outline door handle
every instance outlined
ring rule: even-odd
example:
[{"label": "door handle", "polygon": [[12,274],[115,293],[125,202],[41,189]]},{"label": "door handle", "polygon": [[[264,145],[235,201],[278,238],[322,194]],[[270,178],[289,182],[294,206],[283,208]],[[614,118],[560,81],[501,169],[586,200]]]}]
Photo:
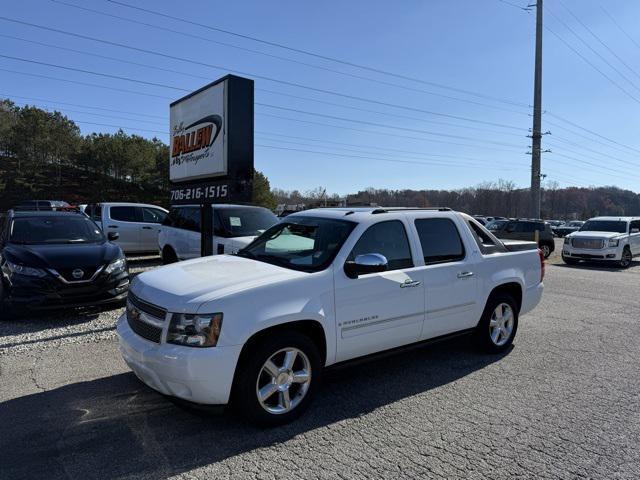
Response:
[{"label": "door handle", "polygon": [[421,283],[420,281],[413,281],[409,279],[407,279],[402,283],[400,284],[400,288],[416,287],[422,284]]},{"label": "door handle", "polygon": [[465,271],[467,272],[461,272],[457,274],[457,278],[466,278],[474,276],[474,273],[469,271]]},{"label": "door handle", "polygon": [[108,228],[118,228],[118,226],[116,225],[109,225]]},{"label": "door handle", "polygon": [[147,226],[143,226],[142,229],[145,229],[150,230],[154,227]]}]

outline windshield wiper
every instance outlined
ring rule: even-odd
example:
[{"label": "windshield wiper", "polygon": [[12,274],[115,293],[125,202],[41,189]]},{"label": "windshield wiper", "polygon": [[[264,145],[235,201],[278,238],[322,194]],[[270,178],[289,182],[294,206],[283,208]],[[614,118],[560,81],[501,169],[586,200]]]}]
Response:
[{"label": "windshield wiper", "polygon": [[240,250],[235,254],[238,256],[245,258],[255,259],[256,257],[254,254],[247,250]]}]

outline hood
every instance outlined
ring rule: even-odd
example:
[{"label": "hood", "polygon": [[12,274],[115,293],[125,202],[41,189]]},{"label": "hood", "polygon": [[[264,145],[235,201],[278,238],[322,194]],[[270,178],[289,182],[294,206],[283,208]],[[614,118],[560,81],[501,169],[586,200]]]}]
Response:
[{"label": "hood", "polygon": [[122,255],[120,247],[110,242],[104,242],[96,244],[74,244],[52,245],[20,245],[10,244],[4,250],[5,257],[12,262],[38,268],[51,268],[57,270],[80,268],[96,268],[110,262]]},{"label": "hood", "polygon": [[625,233],[612,232],[594,231],[576,231],[567,236],[573,238],[594,238],[607,239],[614,238],[626,235]]},{"label": "hood", "polygon": [[258,261],[230,255],[215,255],[213,256],[180,262],[157,268],[138,275],[131,284],[130,291],[143,300],[174,312],[196,312],[200,304],[240,291],[245,291],[265,285],[295,279],[303,278],[309,274]]}]

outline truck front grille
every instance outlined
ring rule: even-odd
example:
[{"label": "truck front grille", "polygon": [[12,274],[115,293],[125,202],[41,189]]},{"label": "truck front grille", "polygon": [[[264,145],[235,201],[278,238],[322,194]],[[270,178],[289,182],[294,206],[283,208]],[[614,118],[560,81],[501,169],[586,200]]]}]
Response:
[{"label": "truck front grille", "polygon": [[579,249],[602,249],[604,246],[604,240],[600,239],[575,238],[574,238],[572,241],[572,246]]},{"label": "truck front grille", "polygon": [[[162,324],[165,320],[166,310],[138,299],[135,295],[129,293],[126,310],[126,315],[127,321],[131,329],[138,335],[148,340],[160,344],[162,332]],[[143,320],[146,316],[147,321]]]}]

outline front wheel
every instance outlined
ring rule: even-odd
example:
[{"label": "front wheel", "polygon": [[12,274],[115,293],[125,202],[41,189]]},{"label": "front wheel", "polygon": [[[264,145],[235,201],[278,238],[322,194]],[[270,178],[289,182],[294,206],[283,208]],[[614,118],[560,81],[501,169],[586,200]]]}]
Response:
[{"label": "front wheel", "polygon": [[625,247],[622,254],[621,259],[618,263],[619,267],[624,269],[629,268],[632,262],[632,254],[630,249],[627,245],[627,247]]},{"label": "front wheel", "polygon": [[476,338],[481,347],[486,351],[490,353],[501,353],[507,350],[512,343],[516,333],[518,325],[518,310],[517,303],[511,295],[504,293],[500,293],[490,297],[487,303],[481,319],[476,329]]},{"label": "front wheel", "polygon": [[322,368],[321,357],[317,347],[309,337],[296,331],[282,331],[263,339],[257,346],[253,346],[243,357],[238,367],[234,388],[233,404],[238,413],[253,423],[269,427],[287,423],[298,417],[309,405],[314,395],[320,380]]}]

